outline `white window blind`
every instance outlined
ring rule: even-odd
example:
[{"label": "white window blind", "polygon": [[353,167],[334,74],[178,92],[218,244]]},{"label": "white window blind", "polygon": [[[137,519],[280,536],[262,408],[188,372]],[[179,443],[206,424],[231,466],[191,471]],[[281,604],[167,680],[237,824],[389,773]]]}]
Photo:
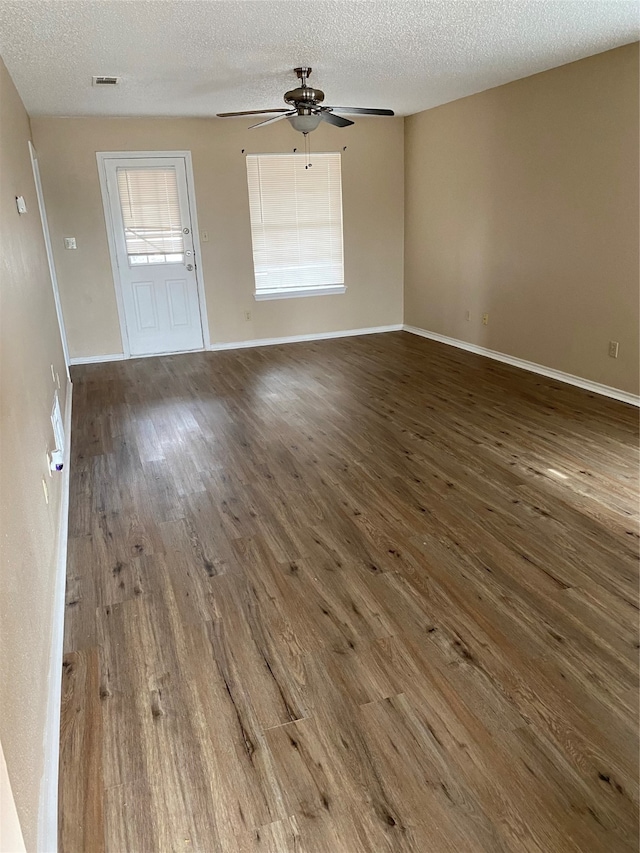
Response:
[{"label": "white window blind", "polygon": [[182,262],[184,247],[176,171],[174,167],[139,169],[117,168],[117,181],[124,226],[126,248],[130,264],[145,263]]},{"label": "white window blind", "polygon": [[305,168],[308,158],[303,154],[247,155],[247,169],[256,293],[256,299],[323,292],[344,292],[341,174],[341,155],[337,153],[316,153],[311,156],[311,167]]}]

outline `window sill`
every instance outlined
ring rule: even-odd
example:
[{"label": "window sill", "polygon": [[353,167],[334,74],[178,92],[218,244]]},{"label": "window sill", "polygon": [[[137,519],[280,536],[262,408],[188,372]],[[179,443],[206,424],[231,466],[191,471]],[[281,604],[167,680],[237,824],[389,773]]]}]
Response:
[{"label": "window sill", "polygon": [[256,301],[315,296],[320,296],[338,294],[344,294],[346,291],[346,285],[332,285],[315,288],[306,288],[268,291],[263,291],[254,293],[254,297]]}]

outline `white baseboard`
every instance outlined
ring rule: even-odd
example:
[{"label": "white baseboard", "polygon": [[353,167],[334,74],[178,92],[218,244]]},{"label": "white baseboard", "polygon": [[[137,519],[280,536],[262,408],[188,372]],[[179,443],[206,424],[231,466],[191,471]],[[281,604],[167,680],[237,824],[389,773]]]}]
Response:
[{"label": "white baseboard", "polygon": [[403,330],[403,324],[394,324],[392,325],[326,332],[287,336],[275,338],[255,339],[224,343],[213,343],[210,347],[211,351],[230,350],[244,348],[250,348],[311,341],[323,340],[382,333]]},{"label": "white baseboard", "polygon": [[69,365],[76,365],[111,362],[125,359],[124,353],[118,353],[116,354],[110,354],[94,356],[85,356],[70,358]]},{"label": "white baseboard", "polygon": [[[403,330],[403,324],[395,324],[391,325],[345,330],[331,332],[313,333],[280,337],[276,338],[252,339],[242,341],[213,343],[207,348],[211,351],[218,351],[267,346],[299,342],[303,342],[380,333]],[[116,361],[127,360],[123,353],[106,355],[77,357],[70,359],[70,365],[79,365],[111,362]],[[149,355],[135,355],[130,358],[142,358],[181,354],[192,351],[182,351],[170,353],[160,353]]]},{"label": "white baseboard", "polygon": [[405,324],[402,328],[407,332],[468,351],[532,372],[611,398],[636,406],[640,407],[640,397],[619,389],[589,380],[532,362],[460,340]]},{"label": "white baseboard", "polygon": [[63,654],[65,599],[68,533],[72,396],[73,386],[70,381],[67,385],[67,392],[64,419],[65,441],[56,566],[56,575],[54,583],[53,610],[46,715],[44,737],[44,771],[40,792],[37,853],[56,853],[58,830],[58,778],[59,760],[62,662]]}]

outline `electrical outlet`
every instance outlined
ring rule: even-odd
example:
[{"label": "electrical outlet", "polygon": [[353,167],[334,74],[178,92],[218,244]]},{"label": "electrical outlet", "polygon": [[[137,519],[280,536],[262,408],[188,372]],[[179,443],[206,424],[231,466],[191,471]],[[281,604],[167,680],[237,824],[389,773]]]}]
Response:
[{"label": "electrical outlet", "polygon": [[246,321],[250,321],[251,319],[251,311],[246,311],[245,310],[244,315]]},{"label": "electrical outlet", "polygon": [[468,309],[465,313],[465,320],[468,322],[470,322],[471,318],[471,313]]},{"label": "electrical outlet", "polygon": [[208,242],[209,240],[209,236],[208,232],[204,230],[200,232],[202,242]]},{"label": "electrical outlet", "polygon": [[615,341],[609,341],[608,355],[613,358],[618,358],[619,348],[619,342]]},{"label": "electrical outlet", "polygon": [[486,326],[487,324],[488,326],[489,319],[489,315],[488,313],[484,313],[482,316],[482,324]]},{"label": "electrical outlet", "polygon": [[77,249],[76,237],[65,237],[64,240],[65,249],[69,250],[73,250]]}]

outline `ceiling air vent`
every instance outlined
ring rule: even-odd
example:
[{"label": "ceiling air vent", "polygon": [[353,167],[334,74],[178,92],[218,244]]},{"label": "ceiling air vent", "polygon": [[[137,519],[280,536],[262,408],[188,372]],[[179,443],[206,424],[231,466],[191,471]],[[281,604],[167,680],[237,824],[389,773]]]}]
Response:
[{"label": "ceiling air vent", "polygon": [[114,86],[119,84],[120,78],[116,76],[92,76],[92,82],[93,86]]}]

